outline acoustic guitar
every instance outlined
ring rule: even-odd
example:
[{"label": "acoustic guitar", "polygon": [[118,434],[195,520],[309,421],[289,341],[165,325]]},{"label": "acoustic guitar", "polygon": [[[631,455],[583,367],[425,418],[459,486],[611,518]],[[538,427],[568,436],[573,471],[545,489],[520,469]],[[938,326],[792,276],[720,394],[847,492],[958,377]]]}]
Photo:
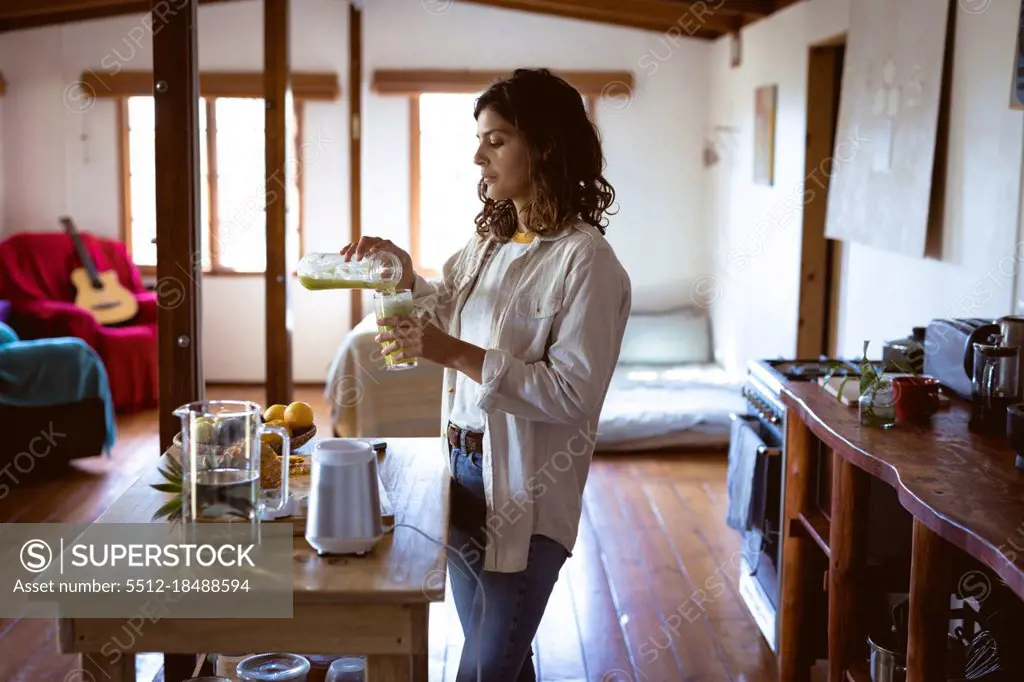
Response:
[{"label": "acoustic guitar", "polygon": [[115,271],[98,272],[78,233],[73,221],[68,217],[61,217],[60,222],[73,241],[76,251],[84,267],[74,268],[71,274],[71,281],[76,291],[75,304],[91,313],[101,325],[115,325],[126,322],[134,318],[138,311],[138,303],[134,295],[122,286]]}]

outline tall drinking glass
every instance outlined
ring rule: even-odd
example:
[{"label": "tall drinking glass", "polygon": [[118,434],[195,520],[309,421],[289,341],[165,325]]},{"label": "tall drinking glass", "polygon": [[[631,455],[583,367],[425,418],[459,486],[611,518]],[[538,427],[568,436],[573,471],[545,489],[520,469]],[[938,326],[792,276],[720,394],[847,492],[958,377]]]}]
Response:
[{"label": "tall drinking glass", "polygon": [[[411,290],[399,290],[395,293],[377,292],[374,297],[375,313],[378,321],[384,318],[400,316],[411,316],[415,309],[413,298]],[[395,358],[393,353],[384,356],[386,370],[395,371],[413,368],[417,366],[417,358]],[[378,331],[383,332],[392,330],[392,325],[378,325]],[[382,353],[384,347],[391,341],[381,341]]]},{"label": "tall drinking glass", "polygon": [[[258,523],[264,511],[281,511],[288,502],[288,461],[290,449],[289,432],[284,428],[261,423],[261,407],[252,401],[204,400],[183,405],[173,413],[181,419],[182,465],[183,472],[182,499],[182,519],[187,522],[239,522]],[[261,487],[261,454],[268,454],[262,446],[261,435],[266,432],[276,433],[282,438],[281,487],[279,491],[264,491]]]}]

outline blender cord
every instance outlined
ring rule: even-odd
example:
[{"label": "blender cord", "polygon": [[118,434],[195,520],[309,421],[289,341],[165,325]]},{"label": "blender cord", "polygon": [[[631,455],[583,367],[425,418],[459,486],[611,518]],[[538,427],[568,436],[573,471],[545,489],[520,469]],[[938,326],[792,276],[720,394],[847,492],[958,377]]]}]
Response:
[{"label": "blender cord", "polygon": [[[481,603],[480,622],[477,628],[476,646],[477,650],[476,660],[477,670],[477,682],[482,682],[482,665],[481,661],[482,633],[486,609],[486,596],[483,584],[479,576],[470,569],[470,571],[477,583],[478,587],[478,592],[481,596]],[[423,531],[416,527],[405,523],[396,523],[384,528],[385,535],[391,532],[397,527],[403,527],[411,529],[417,532],[428,540],[439,546],[443,546],[460,557],[468,569],[469,565],[462,553],[454,548],[431,537]]]}]

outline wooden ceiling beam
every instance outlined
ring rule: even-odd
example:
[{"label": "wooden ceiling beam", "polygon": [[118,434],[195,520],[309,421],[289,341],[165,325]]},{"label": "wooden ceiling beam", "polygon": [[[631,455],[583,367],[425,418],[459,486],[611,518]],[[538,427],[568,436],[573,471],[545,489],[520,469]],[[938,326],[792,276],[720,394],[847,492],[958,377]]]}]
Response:
[{"label": "wooden ceiling beam", "polygon": [[[10,31],[129,14],[149,13],[158,4],[164,11],[157,10],[158,16],[156,20],[166,24],[179,10],[182,4],[181,0],[167,0],[163,3],[155,3],[150,0],[3,0],[0,4],[0,32]],[[198,0],[200,4],[231,1],[229,0]]]},{"label": "wooden ceiling beam", "polygon": [[[440,92],[474,94],[485,90],[497,80],[511,76],[513,68],[501,71],[378,69],[373,72],[370,89],[374,94],[383,95],[412,96],[427,92]],[[562,71],[554,68],[554,73],[563,78],[574,87],[585,97],[599,97],[610,91],[610,86],[621,85],[632,90],[635,76],[629,71]]]},{"label": "wooden ceiling beam", "polygon": [[706,5],[710,9],[715,9],[719,12],[723,12],[760,17],[768,16],[778,9],[781,0],[676,0],[677,4],[690,5]]},{"label": "wooden ceiling beam", "polygon": [[[716,9],[717,0],[707,0],[703,2],[678,2],[671,0],[559,0],[461,0],[470,3],[610,24],[659,32],[678,31],[682,37],[713,38],[729,32],[731,28],[731,13],[726,3]],[[742,0],[748,3],[753,0]]]}]

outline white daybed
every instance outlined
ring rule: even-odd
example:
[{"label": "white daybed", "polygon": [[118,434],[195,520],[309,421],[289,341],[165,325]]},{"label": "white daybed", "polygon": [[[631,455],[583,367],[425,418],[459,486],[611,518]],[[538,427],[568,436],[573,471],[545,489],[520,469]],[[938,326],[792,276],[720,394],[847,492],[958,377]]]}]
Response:
[{"label": "white daybed", "polygon": [[[703,310],[687,309],[665,313],[633,315],[629,322],[620,355],[599,421],[597,444],[598,451],[629,451],[666,449],[725,448],[729,443],[730,413],[745,413],[745,403],[740,391],[741,383],[728,377],[724,369],[712,361],[709,323]],[[417,368],[400,372],[385,371],[375,342],[376,326],[372,315],[364,319],[340,344],[327,376],[326,398],[331,408],[335,435],[346,437],[382,438],[437,436],[440,426],[442,369],[436,365],[422,361]]]}]

